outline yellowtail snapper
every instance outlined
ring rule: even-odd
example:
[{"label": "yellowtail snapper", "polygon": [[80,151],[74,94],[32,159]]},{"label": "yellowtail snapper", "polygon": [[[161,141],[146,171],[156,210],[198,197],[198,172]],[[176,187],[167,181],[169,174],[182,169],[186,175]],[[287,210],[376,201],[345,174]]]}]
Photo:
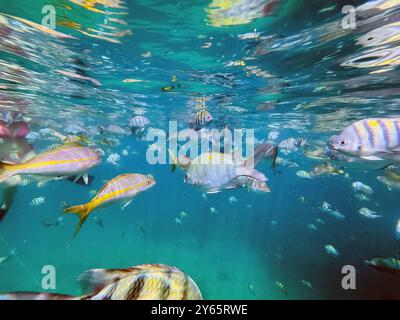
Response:
[{"label": "yellowtail snapper", "polygon": [[150,188],[156,184],[156,181],[151,177],[141,174],[122,174],[107,182],[103,187],[91,201],[85,204],[71,207],[64,210],[65,213],[74,213],[79,216],[80,220],[73,237],[75,237],[83,224],[94,209],[115,202],[124,202],[123,209],[127,206],[137,194]]}]

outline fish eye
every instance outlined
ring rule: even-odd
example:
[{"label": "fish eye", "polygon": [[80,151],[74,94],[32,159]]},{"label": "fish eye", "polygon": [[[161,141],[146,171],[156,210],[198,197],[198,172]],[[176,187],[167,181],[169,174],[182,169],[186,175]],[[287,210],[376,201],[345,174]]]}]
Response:
[{"label": "fish eye", "polygon": [[343,140],[339,143],[342,145],[345,145],[346,142]]}]

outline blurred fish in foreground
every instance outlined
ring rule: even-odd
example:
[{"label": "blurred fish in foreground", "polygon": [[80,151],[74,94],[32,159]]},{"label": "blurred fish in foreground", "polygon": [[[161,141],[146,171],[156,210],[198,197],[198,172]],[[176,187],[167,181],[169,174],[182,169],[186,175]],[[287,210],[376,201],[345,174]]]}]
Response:
[{"label": "blurred fish in foreground", "polygon": [[53,178],[65,177],[84,174],[91,168],[100,163],[100,157],[95,151],[90,148],[75,143],[62,146],[53,150],[48,151],[38,155],[27,161],[20,164],[8,164],[4,163],[0,164],[0,183],[16,175],[30,175],[43,176]]},{"label": "blurred fish in foreground", "polygon": [[400,259],[394,258],[377,257],[367,260],[365,260],[365,264],[381,272],[393,274],[397,274],[396,275],[400,274]]},{"label": "blurred fish in foreground", "polygon": [[84,272],[78,279],[85,295],[76,297],[72,296],[47,293],[12,293],[0,294],[0,300],[202,300],[203,298],[199,288],[193,279],[175,267],[159,264],[147,264],[124,269],[94,269]]}]

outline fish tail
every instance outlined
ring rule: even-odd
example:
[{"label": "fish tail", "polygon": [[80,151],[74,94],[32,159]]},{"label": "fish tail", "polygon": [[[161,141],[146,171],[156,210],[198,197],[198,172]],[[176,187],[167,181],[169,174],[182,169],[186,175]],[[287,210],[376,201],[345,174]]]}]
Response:
[{"label": "fish tail", "polygon": [[2,221],[8,212],[8,208],[5,207],[1,207],[0,210],[0,222]]},{"label": "fish tail", "polygon": [[78,215],[80,219],[79,223],[77,227],[73,236],[73,240],[77,234],[88,217],[91,212],[92,212],[94,208],[91,204],[90,201],[89,203],[81,205],[73,206],[65,209],[64,212],[68,214],[69,213],[73,213]]},{"label": "fish tail", "polygon": [[171,172],[175,172],[178,164],[178,162],[177,158],[173,152],[168,148],[167,149],[168,151],[172,161],[171,170]]},{"label": "fish tail", "polygon": [[9,178],[17,174],[17,172],[13,169],[17,165],[5,163],[4,162],[0,162],[0,183],[2,183],[5,181]]}]

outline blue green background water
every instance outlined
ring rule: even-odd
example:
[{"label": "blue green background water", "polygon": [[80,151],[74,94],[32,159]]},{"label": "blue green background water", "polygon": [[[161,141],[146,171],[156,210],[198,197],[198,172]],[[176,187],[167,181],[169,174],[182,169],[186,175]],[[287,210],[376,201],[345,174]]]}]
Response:
[{"label": "blue green background water", "polygon": [[[43,291],[40,285],[43,265],[55,265],[57,272],[57,288],[54,292],[77,295],[81,293],[76,277],[88,268],[116,268],[148,263],[166,263],[184,270],[197,282],[206,299],[309,299],[400,298],[397,278],[376,273],[362,264],[363,260],[375,256],[396,256],[400,250],[394,236],[394,227],[400,216],[396,191],[389,192],[375,177],[381,173],[372,170],[346,169],[350,176],[321,177],[309,180],[299,178],[295,173],[300,169],[309,170],[320,162],[305,157],[301,150],[282,157],[297,162],[301,168],[279,167],[278,175],[265,163],[258,168],[268,176],[271,194],[255,194],[242,189],[226,191],[203,198],[200,190],[184,183],[182,172],[172,173],[169,165],[150,165],[146,160],[147,142],[128,136],[119,138],[121,144],[107,150],[107,155],[129,147],[129,156],[121,158],[118,167],[104,162],[90,172],[95,178],[92,186],[84,187],[65,181],[51,182],[40,188],[33,184],[19,188],[14,206],[0,226],[0,256],[8,254],[10,248],[17,248],[17,258],[0,265],[0,291]],[[133,33],[122,37],[110,36],[121,43],[114,43],[82,34],[78,30],[59,25],[56,30],[77,38],[62,41],[40,31],[20,32],[20,22],[10,18],[17,31],[1,39],[0,61],[25,67],[21,77],[27,81],[21,84],[10,80],[10,70],[2,68],[0,83],[10,85],[0,91],[1,99],[0,108],[11,109],[21,106],[34,121],[32,129],[55,128],[62,131],[68,119],[84,120],[86,125],[124,125],[139,107],[151,121],[152,127],[167,129],[169,119],[187,123],[196,111],[194,98],[207,97],[206,106],[219,124],[235,128],[254,128],[258,139],[263,140],[272,129],[280,132],[277,142],[290,137],[307,138],[310,144],[325,140],[351,122],[365,117],[398,115],[398,72],[396,68],[383,74],[369,74],[373,69],[342,68],[340,64],[365,49],[355,44],[355,38],[384,23],[384,16],[377,23],[346,31],[340,28],[341,8],[349,2],[357,6],[365,1],[280,1],[270,15],[237,25],[215,26],[207,13],[211,1],[126,1],[120,9],[97,6],[104,11],[125,13],[111,16],[126,20],[126,25],[110,21],[107,15],[90,11],[69,1],[0,1],[0,12],[41,23],[43,4],[53,4],[57,10],[57,19],[76,21],[86,33],[94,29],[110,32],[107,25],[118,31],[130,29]],[[126,172],[150,173],[156,178],[158,185],[135,198],[124,212],[117,205],[93,214],[74,241],[70,240],[78,221],[76,217],[63,215],[60,203],[77,204],[90,200],[89,191],[100,189],[104,181]],[[374,221],[365,220],[357,212],[363,205],[355,197],[350,184],[354,181],[362,181],[376,190],[367,206],[383,215],[382,219]],[[54,70],[76,71],[76,60],[85,62],[87,75],[101,82],[102,87],[71,81]],[[344,291],[341,286],[341,267],[348,264],[355,265],[357,272],[357,290]],[[326,200],[346,216],[346,221],[338,221],[316,209]],[[237,36],[256,30],[264,36],[273,36],[271,40],[242,40]],[[47,229],[40,223],[44,219],[54,219],[64,217],[64,225]],[[342,254],[336,259],[323,251],[326,244],[333,244]],[[6,40],[27,51],[25,58],[6,48]],[[306,227],[317,218],[323,218],[325,222],[316,233]],[[34,149],[41,151],[54,142],[43,139],[35,142]],[[264,78],[251,73],[250,65],[273,75]],[[160,88],[177,83],[170,80],[175,75],[180,86],[164,93]],[[45,195],[46,203],[31,207],[30,200]],[[188,214],[179,226],[174,220],[182,210]],[[244,60],[247,66],[227,66],[227,62]],[[282,282],[288,292],[287,296],[275,285],[276,281]],[[263,103],[272,103],[272,110],[256,108]],[[313,291],[301,284],[302,279],[313,284]],[[145,82],[123,83],[123,79],[139,79]],[[95,223],[93,216],[101,218],[104,228]],[[146,58],[141,55],[149,50],[153,56]],[[230,196],[236,197],[237,203],[229,203]],[[211,206],[217,209],[217,214],[210,213]],[[212,43],[210,48],[201,48],[206,43]],[[303,196],[308,200],[304,203],[298,199]]]}]

